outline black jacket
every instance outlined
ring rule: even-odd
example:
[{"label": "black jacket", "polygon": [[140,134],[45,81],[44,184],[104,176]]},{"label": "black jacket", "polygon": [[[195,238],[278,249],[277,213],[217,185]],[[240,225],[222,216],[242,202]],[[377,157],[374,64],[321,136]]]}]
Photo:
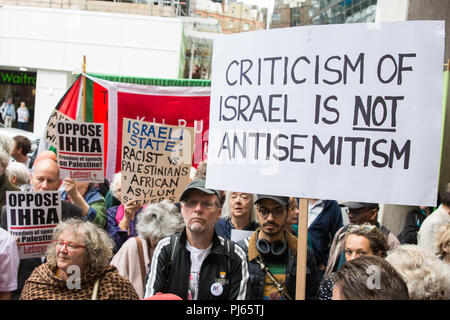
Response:
[{"label": "black jacket", "polygon": [[[239,246],[233,245],[229,257],[225,245],[225,240],[214,233],[212,246],[210,254],[205,259],[201,267],[198,292],[198,300],[244,300],[248,278],[248,269],[245,254]],[[159,292],[166,293],[171,293],[177,295],[187,301],[191,264],[190,253],[186,248],[186,231],[184,230],[180,235],[178,244],[174,253],[172,263],[170,257],[172,252],[171,247],[171,236],[160,241],[155,249],[147,282],[145,292],[145,297],[149,297]],[[224,286],[222,294],[216,296],[212,294],[212,285],[218,283]]]},{"label": "black jacket", "polygon": [[426,215],[418,208],[414,209],[408,213],[402,230],[398,237],[401,244],[417,244],[417,236],[419,229],[426,217]]},{"label": "black jacket", "polygon": [[[256,236],[259,229],[248,238],[240,241],[237,244],[242,247],[247,254],[248,258],[249,278],[247,289],[246,300],[263,300],[263,292],[266,276],[265,272],[256,261],[256,257],[260,256],[260,255],[256,247]],[[285,286],[290,296],[295,300],[296,288],[297,260],[297,238],[287,232],[288,236],[288,251],[286,265],[286,279]],[[320,283],[320,277],[314,256],[308,248],[307,253],[306,284],[306,289],[305,296],[306,300],[312,300],[316,299],[318,290]]]}]

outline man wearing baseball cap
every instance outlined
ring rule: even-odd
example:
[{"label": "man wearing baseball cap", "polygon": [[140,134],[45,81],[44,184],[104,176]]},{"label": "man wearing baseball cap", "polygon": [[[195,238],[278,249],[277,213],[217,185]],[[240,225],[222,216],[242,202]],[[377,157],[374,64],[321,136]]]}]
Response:
[{"label": "man wearing baseball cap", "polygon": [[345,261],[345,256],[343,253],[346,234],[351,225],[361,225],[367,223],[374,225],[385,235],[390,249],[392,249],[401,244],[400,243],[396,236],[385,227],[380,225],[378,221],[377,222],[379,206],[377,203],[353,202],[345,202],[340,205],[346,208],[350,224],[344,226],[336,232],[331,246],[327,266],[324,274],[324,278],[333,272],[338,270]]},{"label": "man wearing baseball cap", "polygon": [[161,240],[155,249],[145,292],[145,298],[151,297],[158,292],[175,294],[185,300],[225,300],[244,299],[247,286],[248,270],[244,251],[232,242],[216,235],[214,228],[215,224],[221,216],[220,195],[218,191],[205,187],[205,180],[199,179],[190,183],[180,196],[181,211],[185,224],[184,231]]},{"label": "man wearing baseball cap", "polygon": [[[253,300],[288,300],[295,299],[297,259],[297,238],[285,229],[288,217],[289,197],[267,195],[257,194],[255,202],[259,227],[250,237],[237,243],[247,252],[249,271],[252,280],[248,285],[248,290],[246,299]],[[313,254],[308,249],[307,260],[306,285],[306,299],[314,299],[319,285],[318,271]]]}]

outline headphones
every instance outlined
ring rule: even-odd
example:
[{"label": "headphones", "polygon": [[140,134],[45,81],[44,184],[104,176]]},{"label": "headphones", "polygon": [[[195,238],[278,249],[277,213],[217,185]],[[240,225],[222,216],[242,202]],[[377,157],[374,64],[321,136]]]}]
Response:
[{"label": "headphones", "polygon": [[287,245],[286,241],[284,241],[278,240],[271,244],[266,240],[261,238],[257,240],[256,245],[257,249],[262,256],[267,259],[277,259],[277,260],[281,257],[286,253]]}]

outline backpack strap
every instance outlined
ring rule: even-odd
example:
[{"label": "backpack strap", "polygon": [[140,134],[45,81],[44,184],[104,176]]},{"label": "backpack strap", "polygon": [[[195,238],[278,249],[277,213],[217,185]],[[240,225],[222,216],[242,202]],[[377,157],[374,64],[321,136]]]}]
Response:
[{"label": "backpack strap", "polygon": [[171,271],[174,258],[176,250],[177,250],[179,242],[180,234],[175,234],[171,236],[170,241],[170,246],[171,250],[169,262],[165,269],[166,273],[166,277],[168,284],[170,281]]},{"label": "backpack strap", "polygon": [[171,249],[170,264],[172,264],[176,250],[178,246],[180,234],[176,234],[171,236]]},{"label": "backpack strap", "polygon": [[146,273],[145,262],[144,258],[143,247],[141,239],[139,237],[135,237],[137,244],[139,256],[140,266],[142,279],[144,287],[145,289],[146,281]]},{"label": "backpack strap", "polygon": [[225,238],[224,240],[225,240],[226,253],[227,259],[227,274],[231,269],[230,261],[233,251],[234,253],[234,247],[235,243],[233,241],[229,241],[231,240]]}]

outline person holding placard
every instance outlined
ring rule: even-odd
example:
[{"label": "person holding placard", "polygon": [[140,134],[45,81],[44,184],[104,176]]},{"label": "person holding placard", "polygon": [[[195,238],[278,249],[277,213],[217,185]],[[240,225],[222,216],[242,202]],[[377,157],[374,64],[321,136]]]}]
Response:
[{"label": "person holding placard", "polygon": [[120,275],[115,266],[109,264],[112,257],[113,243],[105,231],[89,221],[84,221],[80,219],[70,219],[59,224],[55,229],[53,235],[54,242],[46,252],[47,262],[36,268],[27,280],[21,295],[20,300],[138,300],[138,295],[129,281]]},{"label": "person holding placard", "polygon": [[[30,180],[32,188],[32,191],[57,191],[61,182],[59,174],[59,168],[56,161],[46,158],[45,158],[34,164],[33,171],[30,175]],[[13,292],[12,298],[15,300],[19,298],[26,279],[28,278],[34,269],[42,263],[42,258],[35,258],[33,259],[24,259],[20,261],[18,280],[18,289]],[[61,201],[62,220],[70,218],[82,218],[82,212],[80,208],[68,202]],[[1,215],[0,224],[1,228],[7,230],[7,222],[6,218],[7,214],[6,206],[3,206],[1,210]]]},{"label": "person holding placard", "polygon": [[192,182],[185,188],[180,197],[182,215],[186,226],[181,233],[162,239],[156,247],[152,261],[144,298],[152,296],[159,292],[175,294],[185,300],[244,300],[246,293],[248,277],[248,268],[244,251],[232,241],[220,237],[215,233],[214,226],[221,214],[220,195],[218,191],[205,187],[205,180],[198,179]]},{"label": "person holding placard", "polygon": [[[291,300],[295,298],[297,265],[297,238],[285,229],[288,216],[289,197],[285,197],[257,194],[255,202],[259,227],[249,238],[239,241],[238,245],[242,247],[247,254],[250,277],[246,296],[246,300]],[[308,248],[307,255],[306,286],[306,299],[315,299],[320,280],[316,263],[312,253]]]},{"label": "person holding placard", "polygon": [[97,186],[93,183],[76,181],[71,178],[65,178],[63,186],[64,191],[63,191],[61,196],[62,200],[70,202],[82,209],[82,214],[86,219],[95,223],[100,227],[104,228],[106,224],[106,214],[105,199],[101,195]]},{"label": "person holding placard", "polygon": [[111,190],[114,197],[121,201],[121,204],[107,209],[107,213],[106,230],[114,241],[115,242],[114,253],[118,252],[123,244],[130,238],[136,237],[138,234],[136,226],[137,217],[138,217],[143,208],[141,202],[132,199],[125,203],[122,203],[121,183],[121,172],[117,172],[114,176]]},{"label": "person holding placard", "polygon": [[248,231],[250,234],[258,228],[258,224],[256,216],[256,212],[253,204],[256,199],[255,195],[249,193],[235,192],[226,192],[225,200],[222,212],[222,216],[216,224],[215,226],[215,230],[218,235],[231,240],[236,241],[243,239],[238,239],[232,238],[232,230],[237,230]]}]

